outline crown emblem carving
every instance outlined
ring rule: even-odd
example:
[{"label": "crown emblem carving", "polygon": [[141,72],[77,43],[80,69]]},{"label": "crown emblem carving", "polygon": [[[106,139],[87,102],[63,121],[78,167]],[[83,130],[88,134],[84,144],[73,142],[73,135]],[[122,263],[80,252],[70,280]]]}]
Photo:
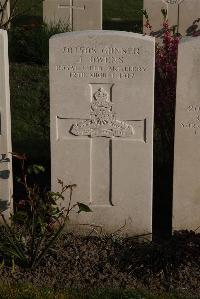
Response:
[{"label": "crown emblem carving", "polygon": [[110,138],[115,137],[129,137],[134,135],[134,131],[133,127],[124,121],[117,120],[116,115],[112,110],[114,104],[110,100],[108,92],[103,88],[99,88],[93,95],[92,101],[90,107],[90,119],[81,121],[75,124],[73,124],[70,130],[70,133],[76,136],[102,137],[106,137]]}]

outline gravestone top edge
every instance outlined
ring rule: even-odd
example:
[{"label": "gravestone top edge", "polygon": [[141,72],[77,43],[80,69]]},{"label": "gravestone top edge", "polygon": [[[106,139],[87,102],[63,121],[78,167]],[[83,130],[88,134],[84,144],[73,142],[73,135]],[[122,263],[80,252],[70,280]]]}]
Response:
[{"label": "gravestone top edge", "polygon": [[155,37],[153,37],[146,35],[137,33],[133,33],[124,31],[104,30],[86,30],[84,31],[78,31],[62,33],[54,35],[50,38],[50,41],[55,39],[64,38],[69,38],[79,36],[87,36],[92,38],[94,36],[107,36],[111,35],[117,37],[124,37],[135,38],[148,41],[155,43]]},{"label": "gravestone top edge", "polygon": [[185,37],[180,40],[179,46],[181,46],[183,44],[188,43],[192,43],[190,42],[195,43],[198,41],[200,42],[200,36],[194,37],[187,36]]}]

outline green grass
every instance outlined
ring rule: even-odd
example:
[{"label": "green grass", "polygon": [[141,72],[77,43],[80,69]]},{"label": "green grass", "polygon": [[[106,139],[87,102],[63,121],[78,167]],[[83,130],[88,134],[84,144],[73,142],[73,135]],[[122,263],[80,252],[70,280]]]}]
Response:
[{"label": "green grass", "polygon": [[10,62],[23,63],[31,65],[35,64],[40,65],[49,65],[49,40],[51,36],[61,33],[69,31],[69,27],[60,22],[54,25],[50,25],[44,24],[40,26],[31,26],[26,30],[20,27],[12,27],[8,34],[9,38],[9,56]]},{"label": "green grass", "polygon": [[142,19],[142,15],[140,11],[142,7],[143,0],[103,0],[103,14],[104,20],[108,20],[112,18],[122,18],[122,19],[131,21],[134,20],[140,20]]},{"label": "green grass", "polygon": [[41,159],[45,158],[48,159],[50,153],[49,144],[49,82],[48,69],[47,67],[31,66],[20,64],[12,64],[10,67],[10,76],[11,98],[12,126],[12,133],[13,151],[26,154],[33,159]]},{"label": "green grass", "polygon": [[[38,16],[42,16],[42,0],[18,0],[18,13],[22,13],[28,15]],[[11,8],[14,1],[15,0],[11,0]]]},{"label": "green grass", "polygon": [[43,288],[41,289],[34,287],[30,285],[17,285],[13,286],[4,284],[0,284],[0,298],[3,299],[62,299],[176,299],[183,298],[187,299],[198,298],[200,297],[185,297],[180,295],[174,294],[165,294],[163,293],[159,295],[153,295],[143,291],[119,290],[77,290],[55,291],[48,289]]}]

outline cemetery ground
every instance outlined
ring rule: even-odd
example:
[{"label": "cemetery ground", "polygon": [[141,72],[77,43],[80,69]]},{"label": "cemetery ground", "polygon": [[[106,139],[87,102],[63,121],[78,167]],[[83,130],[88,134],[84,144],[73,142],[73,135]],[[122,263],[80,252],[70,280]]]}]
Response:
[{"label": "cemetery ground", "polygon": [[[68,298],[82,298],[107,298],[150,298],[156,298],[147,291],[130,292],[126,291],[100,291],[103,288],[148,289],[157,293],[164,291],[177,290],[175,295],[169,298],[183,298],[193,294],[193,296],[200,293],[199,287],[200,241],[200,235],[196,235],[185,232],[176,235],[170,240],[163,243],[148,243],[140,244],[130,239],[123,240],[118,233],[108,236],[99,233],[94,236],[83,238],[70,235],[64,236],[48,254],[43,261],[40,267],[35,270],[22,270],[17,265],[12,273],[12,267],[2,269],[1,280],[13,285],[17,283],[29,283],[36,286],[36,294],[41,288],[46,287],[49,293],[52,286],[59,289],[64,287],[93,289],[99,287],[99,291],[95,295],[92,290],[90,296],[86,291],[76,294],[75,290],[73,296]],[[50,173],[49,109],[48,66],[19,64],[12,63],[10,67],[11,93],[11,100],[13,120],[12,122],[13,150],[19,153],[25,153],[32,163],[43,164],[47,171],[38,180],[49,189],[50,183]],[[20,170],[16,170],[18,162],[14,161],[15,178]],[[19,284],[13,291],[15,295],[22,288]],[[34,292],[29,284],[24,292]],[[17,197],[21,191],[15,188]],[[164,298],[164,293],[157,298]],[[39,295],[44,296],[45,290]]]},{"label": "cemetery ground", "polygon": [[28,297],[29,292],[44,294],[42,298],[51,298],[51,296],[45,297],[45,291],[51,293],[67,293],[66,298],[86,298],[90,299],[95,298],[131,299],[154,298],[199,298],[200,291],[199,280],[199,253],[200,235],[196,235],[184,232],[174,236],[171,240],[162,244],[157,244],[149,242],[145,243],[139,243],[133,238],[122,239],[118,234],[108,235],[96,234],[96,236],[78,237],[71,234],[64,234],[56,244],[48,252],[39,266],[35,269],[24,269],[18,265],[6,266],[1,266],[1,279],[0,288],[1,294],[7,293],[5,285],[13,286],[13,293],[17,295],[17,290],[21,290],[27,296],[5,297],[1,296],[1,298],[41,298],[36,296]]},{"label": "cemetery ground", "polygon": [[[94,236],[83,238],[70,235],[64,236],[48,254],[43,261],[40,267],[35,270],[22,270],[17,265],[12,273],[12,267],[2,269],[1,279],[14,285],[18,283],[29,283],[38,286],[37,290],[44,287],[49,288],[54,287],[59,289],[65,287],[93,289],[99,286],[99,291],[103,288],[147,289],[158,292],[173,290],[178,290],[174,296],[184,296],[195,295],[200,292],[199,288],[200,236],[184,232],[174,236],[171,240],[160,243],[145,242],[144,244],[139,244],[133,239],[122,240],[120,232],[105,236],[99,232]],[[49,126],[49,93],[48,66],[34,65],[12,63],[10,67],[11,99],[11,105],[13,118],[12,123],[13,151],[20,153],[25,153],[29,159],[31,164],[37,163],[45,166],[46,171],[38,180],[45,188],[50,188],[50,153]],[[122,297],[123,291],[114,291],[109,292],[105,292],[109,298],[129,298],[127,291]],[[144,291],[137,293],[135,298],[152,298],[146,290],[146,297]],[[19,174],[18,161],[14,161],[14,166],[15,179]],[[106,298],[105,295],[97,294],[91,295],[91,298]],[[20,189],[16,188],[15,193],[16,197],[20,197]],[[129,296],[134,298],[134,292]],[[27,289],[32,288],[28,285]]]},{"label": "cemetery ground", "polygon": [[[32,298],[107,299],[177,298],[200,298],[200,235],[193,232],[180,232],[171,237],[160,241],[159,237],[152,242],[145,239],[145,242],[138,242],[136,238],[121,238],[120,233],[123,228],[119,228],[119,230],[110,235],[105,235],[98,230],[85,237],[76,236],[72,234],[64,234],[48,252],[39,265],[34,269],[27,269],[12,261],[5,265],[2,263],[0,267],[0,298]],[[17,31],[10,38],[11,48],[10,80],[11,90],[12,134],[13,151],[27,156],[30,164],[36,164],[43,165],[46,170],[42,175],[32,177],[42,188],[50,189],[50,164],[49,111],[49,80],[48,75],[49,71],[47,65],[48,55],[38,51],[38,46],[34,46],[35,38],[29,36],[34,30],[29,27],[21,27],[22,32]],[[172,192],[166,181],[159,188],[157,196],[164,201],[160,218],[166,217],[165,213],[170,214],[170,203],[165,202],[166,193]],[[20,201],[21,191],[17,182],[17,178],[20,174],[19,161],[14,160],[15,198],[16,202]],[[162,219],[156,223],[155,230],[159,231],[159,226],[166,226],[167,236],[170,229],[170,224]],[[157,160],[155,172],[161,169],[166,170],[166,165]],[[28,48],[26,42],[33,39],[32,47]],[[129,4],[141,5],[141,1],[131,1]],[[116,7],[112,9],[116,16],[117,5],[115,1]],[[42,15],[36,9],[34,15]],[[107,2],[108,11],[112,0]],[[47,53],[45,44],[42,51]],[[24,42],[20,48],[19,40]],[[156,144],[161,142],[157,136]],[[26,48],[28,52],[21,51]],[[47,41],[50,36],[45,36]],[[22,39],[22,35],[27,37]]]}]

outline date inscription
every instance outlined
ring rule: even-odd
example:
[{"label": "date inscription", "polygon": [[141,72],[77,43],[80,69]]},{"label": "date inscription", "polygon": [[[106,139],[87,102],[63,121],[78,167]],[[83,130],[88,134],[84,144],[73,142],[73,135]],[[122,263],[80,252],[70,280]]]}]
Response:
[{"label": "date inscription", "polygon": [[[55,68],[57,72],[61,72],[65,74],[68,79],[75,80],[86,78],[91,79],[110,79],[127,80],[134,79],[137,75],[145,72],[148,70],[148,66],[137,64],[138,59],[137,58],[138,56],[142,55],[142,49],[135,47],[126,47],[122,48],[112,47],[98,47],[98,48],[86,46],[79,46],[75,47],[62,47],[61,54],[63,58],[64,64],[56,64]],[[131,57],[135,57],[136,65],[130,65],[129,63]]]}]

